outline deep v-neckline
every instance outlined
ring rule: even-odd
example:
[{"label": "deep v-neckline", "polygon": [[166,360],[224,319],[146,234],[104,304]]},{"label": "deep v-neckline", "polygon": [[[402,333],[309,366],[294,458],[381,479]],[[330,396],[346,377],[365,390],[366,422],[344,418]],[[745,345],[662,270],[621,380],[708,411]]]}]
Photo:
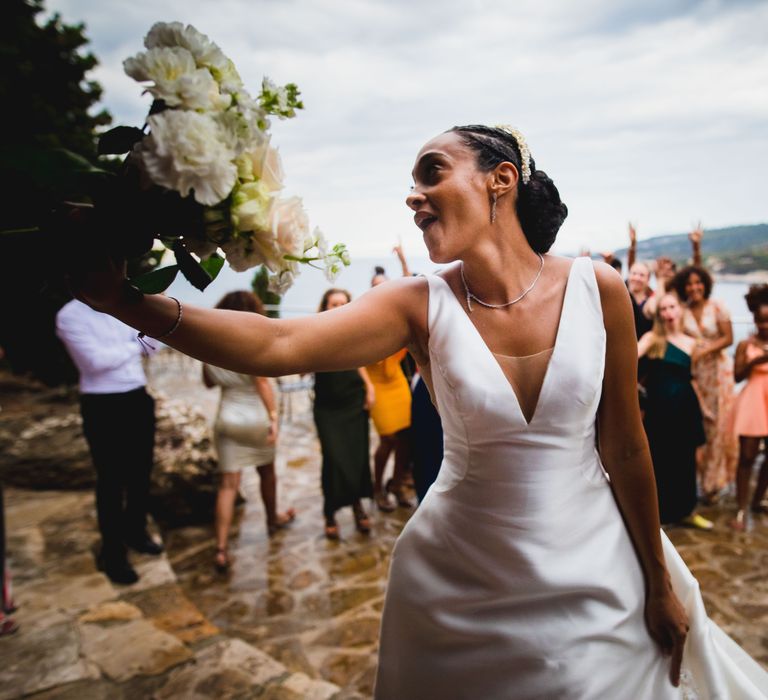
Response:
[{"label": "deep v-neckline", "polygon": [[478,341],[482,345],[487,356],[500,374],[513,399],[519,416],[526,427],[530,427],[537,418],[547,387],[552,366],[555,361],[560,345],[561,332],[564,322],[574,268],[578,260],[577,257],[571,264],[568,272],[555,339],[551,354],[544,373],[539,392],[530,420],[526,418],[524,411],[514,387],[507,377],[500,363],[473,322],[472,322],[461,303],[446,280],[441,275],[434,275],[444,284],[458,311],[471,328]]}]

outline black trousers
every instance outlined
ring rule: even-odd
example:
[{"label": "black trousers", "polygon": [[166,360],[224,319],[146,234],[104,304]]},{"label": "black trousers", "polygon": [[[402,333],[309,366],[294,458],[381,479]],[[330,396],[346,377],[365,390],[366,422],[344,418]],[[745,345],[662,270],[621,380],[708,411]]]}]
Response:
[{"label": "black trousers", "polygon": [[124,553],[124,540],[145,532],[149,497],[150,476],[154,457],[155,420],[154,401],[142,387],[129,392],[110,394],[82,394],[80,400],[83,429],[97,474],[96,500],[99,528],[101,533],[104,553],[115,555]]}]

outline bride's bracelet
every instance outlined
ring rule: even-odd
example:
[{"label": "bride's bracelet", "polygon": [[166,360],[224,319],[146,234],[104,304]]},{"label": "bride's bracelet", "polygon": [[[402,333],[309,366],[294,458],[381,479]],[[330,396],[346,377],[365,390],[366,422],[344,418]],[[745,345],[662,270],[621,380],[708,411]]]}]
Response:
[{"label": "bride's bracelet", "polygon": [[[151,336],[153,339],[158,340],[169,336],[177,330],[181,322],[183,314],[183,307],[181,302],[176,297],[169,296],[168,298],[176,302],[177,306],[177,316],[173,324],[169,330],[164,333],[159,335]],[[137,335],[140,341],[146,337],[147,333],[141,332]]]}]

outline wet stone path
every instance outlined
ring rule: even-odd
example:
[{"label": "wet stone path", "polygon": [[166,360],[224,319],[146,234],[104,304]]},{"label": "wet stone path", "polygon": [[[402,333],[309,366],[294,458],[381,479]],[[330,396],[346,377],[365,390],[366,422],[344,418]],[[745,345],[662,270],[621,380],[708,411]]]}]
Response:
[{"label": "wet stone path", "polygon": [[[52,699],[207,698],[262,698],[268,700],[368,700],[375,675],[378,631],[391,549],[412,511],[400,509],[390,515],[369,509],[374,528],[368,537],[356,532],[349,508],[338,515],[342,540],[330,543],[322,533],[319,448],[311,416],[307,389],[281,393],[283,421],[277,459],[279,508],[295,507],[298,515],[292,526],[268,538],[255,470],[244,472],[242,490],[245,500],[237,515],[230,544],[234,563],[228,575],[217,574],[213,568],[214,544],[211,526],[184,527],[163,532],[167,552],[159,559],[138,558],[141,581],[130,587],[113,586],[93,565],[96,525],[91,492],[5,491],[10,565],[15,577],[21,629],[15,636],[0,640],[0,699],[23,697]],[[700,582],[709,615],[768,669],[768,518],[758,519],[749,533],[736,534],[726,526],[734,505],[728,500],[723,506],[700,511],[717,523],[712,533],[671,527],[668,534]],[[189,402],[212,418],[218,393],[201,388],[198,365],[176,360],[152,371],[152,386],[168,395]]]},{"label": "wet stone path", "polygon": [[[168,553],[181,586],[214,625],[270,654],[290,669],[337,684],[347,692],[370,698],[375,670],[378,632],[390,552],[411,511],[399,509],[391,515],[369,508],[374,525],[370,537],[357,534],[350,509],[341,512],[338,519],[342,535],[341,542],[327,542],[322,533],[319,446],[313,424],[308,391],[285,394],[283,414],[291,418],[282,425],[277,462],[281,508],[294,507],[299,514],[293,526],[270,539],[266,535],[256,473],[244,473],[243,490],[246,497],[231,544],[235,560],[231,573],[223,578],[212,570],[213,544],[209,528],[185,528],[167,534]],[[758,520],[750,533],[736,534],[726,525],[734,507],[728,500],[721,507],[703,508],[701,513],[715,521],[717,527],[711,533],[671,527],[667,533],[700,582],[709,615],[768,668],[768,519]],[[201,407],[209,413],[215,408],[215,402]]]},{"label": "wet stone path", "polygon": [[268,538],[255,469],[243,473],[241,491],[246,499],[236,519],[229,549],[234,563],[226,575],[219,574],[213,569],[214,547],[210,527],[186,527],[166,533],[167,552],[180,585],[213,625],[260,648],[290,669],[337,684],[344,689],[344,697],[370,697],[375,673],[378,629],[385,588],[389,557],[395,540],[411,512],[408,508],[381,514],[368,502],[372,525],[370,536],[357,533],[350,508],[338,512],[341,540],[334,542],[324,538],[320,481],[320,453],[306,390],[285,395],[283,413],[292,415],[281,427],[277,462],[279,509],[294,508],[298,514],[291,526]]}]

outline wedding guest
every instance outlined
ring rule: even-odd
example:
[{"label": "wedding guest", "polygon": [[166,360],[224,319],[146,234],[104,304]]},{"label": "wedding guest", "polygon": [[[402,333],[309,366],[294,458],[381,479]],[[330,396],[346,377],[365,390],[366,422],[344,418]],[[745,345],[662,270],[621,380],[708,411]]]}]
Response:
[{"label": "wedding guest", "polygon": [[[336,541],[340,535],[335,513],[343,507],[352,506],[357,531],[367,535],[372,528],[361,499],[373,497],[370,469],[369,428],[369,410],[375,403],[375,390],[364,367],[359,369],[315,373],[313,414],[321,446],[322,458],[321,482],[324,499],[325,537]],[[332,287],[323,294],[318,312],[325,312],[345,305],[351,301],[350,292]]]},{"label": "wedding guest", "polygon": [[694,375],[699,389],[705,420],[706,444],[698,451],[697,462],[699,483],[705,502],[712,504],[717,502],[723,489],[734,481],[737,459],[737,442],[728,422],[734,398],[734,384],[733,361],[725,350],[734,342],[730,315],[724,303],[711,297],[713,282],[711,275],[703,268],[691,265],[680,270],[671,283],[684,305],[682,324],[683,331],[697,341],[692,357]]},{"label": "wedding guest", "polygon": [[696,449],[705,442],[700,406],[691,372],[691,356],[697,341],[682,332],[681,325],[682,309],[676,295],[667,293],[660,299],[652,330],[643,335],[638,344],[638,357],[647,356],[646,393],[644,424],[649,443],[656,482],[661,522],[681,524],[704,530],[712,529],[713,523],[694,512],[697,502]]},{"label": "wedding guest", "polygon": [[[647,264],[636,260],[637,234],[636,227],[630,222],[629,227],[630,244],[628,250],[628,262],[629,274],[627,278],[627,286],[630,293],[630,299],[632,303],[636,334],[638,339],[651,330],[653,323],[653,314],[648,314],[645,309],[646,305],[654,294],[654,292],[649,285],[651,270]],[[661,293],[665,292],[662,285]]]},{"label": "wedding guest", "polygon": [[[411,426],[411,395],[408,381],[401,365],[407,354],[407,350],[403,348],[390,356],[365,368],[374,388],[376,400],[370,411],[373,422],[379,436],[379,443],[374,453],[374,496],[377,507],[384,512],[392,512],[394,508],[389,496],[393,495],[398,506],[408,508],[413,506],[405,491],[405,487],[410,459],[407,429]],[[384,482],[384,474],[389,458],[394,452],[394,470],[392,478]],[[375,287],[387,281],[386,277],[377,272],[370,286]]]},{"label": "wedding guest", "polygon": [[429,488],[437,477],[443,458],[443,435],[441,419],[433,403],[425,381],[418,371],[412,381],[412,423],[409,431],[410,441],[410,451],[412,456],[414,485],[417,497],[419,502],[423,501]]},{"label": "wedding guest", "polygon": [[[256,377],[220,368],[210,364],[203,364],[203,381],[207,387],[221,386],[221,395],[214,425],[214,437],[221,475],[221,479],[216,501],[215,520],[216,549],[214,565],[221,572],[225,572],[231,564],[228,546],[229,531],[233,517],[234,505],[239,488],[243,469],[255,466],[260,480],[260,491],[265,513],[267,532],[271,536],[291,523],[296,518],[293,508],[279,514],[277,507],[277,480],[275,470],[275,446],[278,436],[278,415],[274,390],[271,380],[265,377]],[[264,308],[260,299],[250,291],[234,291],[224,295],[215,308],[241,312],[264,314]]]},{"label": "wedding guest", "polygon": [[126,546],[138,552],[157,556],[164,548],[147,533],[147,517],[155,435],[155,401],[146,391],[146,379],[142,363],[143,353],[152,353],[157,345],[146,343],[143,349],[135,331],[110,315],[98,312],[76,299],[64,305],[56,315],[56,331],[79,371],[80,408],[84,433],[97,474],[96,503],[101,542],[98,565],[114,583],[131,584],[138,580],[138,575],[128,560]]},{"label": "wedding guest", "polygon": [[[753,466],[758,455],[761,441],[768,446],[768,284],[751,286],[746,296],[747,306],[754,316],[755,332],[749,337],[738,344],[735,357],[735,381],[747,383],[737,397],[734,405],[733,430],[739,441],[739,459],[736,479],[737,501],[737,514],[731,525],[736,531],[745,531],[747,524],[747,507]],[[768,486],[768,457],[764,455],[755,490],[751,500],[751,513],[768,513],[768,507],[763,502]]]}]

